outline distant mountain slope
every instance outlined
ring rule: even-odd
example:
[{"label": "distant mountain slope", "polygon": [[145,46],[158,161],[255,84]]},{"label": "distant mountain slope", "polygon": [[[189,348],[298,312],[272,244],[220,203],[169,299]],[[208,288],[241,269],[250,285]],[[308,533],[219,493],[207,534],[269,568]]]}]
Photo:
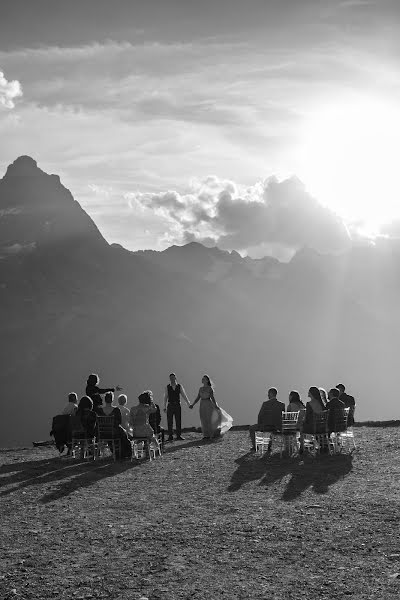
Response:
[{"label": "distant mountain slope", "polygon": [[[70,390],[82,395],[89,372],[98,372],[105,385],[123,384],[131,405],[143,389],[152,388],[159,403],[170,371],[177,371],[192,399],[197,392],[202,373],[208,372],[215,381],[217,397],[239,424],[254,422],[267,387],[277,385],[285,402],[290,389],[299,389],[304,396],[310,385],[332,386],[342,379],[358,399],[360,419],[390,419],[398,415],[394,393],[397,383],[397,349],[400,330],[398,311],[399,285],[399,250],[397,244],[354,250],[343,257],[322,256],[309,249],[301,250],[288,265],[271,258],[256,260],[194,243],[160,252],[130,252],[117,245],[109,246],[92,221],[55,176],[44,174],[30,157],[21,157],[10,166],[0,184],[0,389],[3,410],[0,426],[0,446],[11,445],[48,437],[52,415],[61,409]],[[198,424],[197,412],[184,409],[184,424]]]}]

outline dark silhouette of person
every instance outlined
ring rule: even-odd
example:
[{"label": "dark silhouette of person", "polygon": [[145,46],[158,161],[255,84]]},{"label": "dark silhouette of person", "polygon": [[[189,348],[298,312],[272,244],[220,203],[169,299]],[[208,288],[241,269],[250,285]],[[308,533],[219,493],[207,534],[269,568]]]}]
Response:
[{"label": "dark silhouette of person", "polygon": [[96,413],[100,415],[104,415],[103,411],[98,409],[101,408],[103,400],[102,399],[102,394],[109,392],[119,391],[123,389],[119,386],[104,388],[97,387],[100,380],[98,374],[90,374],[87,380],[86,391],[86,396],[92,399],[93,405],[93,409]]},{"label": "dark silhouette of person", "polygon": [[344,404],[345,408],[350,408],[348,419],[348,426],[354,426],[354,418],[356,405],[354,397],[350,395],[345,392],[345,384],[340,383],[335,386],[339,391],[339,398]]},{"label": "dark silhouette of person", "polygon": [[303,424],[303,433],[313,434],[314,433],[321,433],[314,430],[314,415],[318,415],[324,412],[326,409],[321,397],[321,394],[319,388],[315,386],[311,386],[308,393],[309,401],[306,405],[306,413],[305,418]]},{"label": "dark silhouette of person", "polygon": [[329,410],[328,421],[328,425],[329,433],[335,432],[339,430],[338,425],[339,423],[343,424],[341,429],[344,430],[344,423],[345,419],[344,415],[345,405],[343,401],[339,397],[340,392],[339,392],[338,388],[331,388],[328,393],[328,398],[327,409]]},{"label": "dark silhouette of person", "polygon": [[[281,431],[282,423],[282,414],[285,410],[285,405],[277,399],[278,390],[274,387],[273,387],[268,390],[268,400],[263,402],[258,415],[257,424],[250,426],[249,429],[250,438],[252,445],[251,450],[255,451],[255,439],[256,431],[277,432]],[[268,448],[270,451],[271,445],[271,441]]]},{"label": "dark silhouette of person", "polygon": [[164,448],[165,438],[165,431],[163,427],[161,427],[161,413],[159,405],[155,402],[154,404],[156,408],[156,412],[149,414],[149,423],[157,437],[159,434],[161,437],[161,447]]},{"label": "dark silhouette of person", "polygon": [[190,408],[190,402],[182,385],[177,382],[177,378],[175,373],[171,373],[169,376],[170,382],[165,389],[164,400],[164,410],[167,414],[168,432],[168,441],[173,442],[173,421],[175,417],[176,433],[176,440],[184,440],[181,434],[181,396],[184,398]]},{"label": "dark silhouette of person", "polygon": [[93,403],[92,399],[88,396],[83,396],[80,400],[78,406],[74,419],[80,422],[82,430],[86,438],[92,439],[95,436],[96,422],[97,417],[95,412],[93,410]]}]

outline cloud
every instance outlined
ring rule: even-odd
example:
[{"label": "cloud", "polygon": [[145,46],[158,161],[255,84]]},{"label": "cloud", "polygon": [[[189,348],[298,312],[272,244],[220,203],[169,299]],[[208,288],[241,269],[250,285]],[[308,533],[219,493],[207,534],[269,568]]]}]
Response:
[{"label": "cloud", "polygon": [[0,71],[0,107],[2,106],[6,108],[11,109],[15,106],[14,102],[15,98],[22,96],[22,88],[20,82],[16,80],[8,81],[2,71]]},{"label": "cloud", "polygon": [[345,250],[350,244],[349,234],[341,219],[330,210],[317,202],[306,190],[303,184],[295,177],[279,182],[276,178],[271,178],[247,188],[242,187],[231,181],[212,176],[200,181],[193,181],[191,192],[187,194],[180,194],[174,190],[156,194],[134,194],[135,202],[163,217],[169,226],[169,240],[173,243],[185,243],[191,241],[198,241],[207,245],[214,244],[224,249],[233,249],[256,256],[265,255],[268,251],[278,256],[289,255],[305,245],[322,252],[339,252]]}]

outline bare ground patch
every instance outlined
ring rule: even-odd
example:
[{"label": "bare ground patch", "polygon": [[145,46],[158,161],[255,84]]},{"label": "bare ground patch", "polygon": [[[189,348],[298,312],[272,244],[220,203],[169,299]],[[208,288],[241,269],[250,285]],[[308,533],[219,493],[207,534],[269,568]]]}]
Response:
[{"label": "bare ground patch", "polygon": [[0,597],[31,599],[93,599],[137,600],[141,597],[202,600],[207,598],[254,599],[330,598],[381,599],[398,598],[400,592],[399,483],[400,461],[400,428],[356,428],[357,451],[353,455],[298,459],[279,458],[279,453],[263,459],[249,453],[248,433],[243,431],[229,432],[223,441],[203,444],[198,433],[186,433],[186,441],[170,445],[162,459],[151,462],[82,462],[58,457],[54,448],[42,448],[0,451],[0,508],[1,514]]}]

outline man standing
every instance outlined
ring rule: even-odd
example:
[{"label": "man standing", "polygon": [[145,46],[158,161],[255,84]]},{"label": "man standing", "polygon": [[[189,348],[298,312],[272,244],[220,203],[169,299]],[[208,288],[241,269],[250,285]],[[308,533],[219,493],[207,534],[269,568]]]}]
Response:
[{"label": "man standing", "polygon": [[[281,402],[277,400],[277,389],[273,387],[268,390],[268,400],[264,401],[259,412],[257,424],[249,427],[250,438],[252,445],[252,450],[255,450],[255,437],[256,431],[278,432],[281,431],[282,421],[282,414],[285,410],[285,405]],[[268,449],[270,450],[270,445]]]},{"label": "man standing", "polygon": [[170,382],[165,389],[164,402],[164,410],[167,414],[168,432],[168,441],[173,442],[173,420],[175,417],[176,433],[176,440],[185,440],[181,435],[181,396],[184,398],[190,408],[190,404],[183,386],[179,383],[177,383],[177,378],[175,373],[171,373],[169,376]]},{"label": "man standing", "polygon": [[335,386],[339,391],[339,398],[344,404],[345,408],[350,408],[348,419],[348,426],[354,426],[354,417],[356,404],[353,396],[349,395],[345,392],[345,387],[341,382]]}]

